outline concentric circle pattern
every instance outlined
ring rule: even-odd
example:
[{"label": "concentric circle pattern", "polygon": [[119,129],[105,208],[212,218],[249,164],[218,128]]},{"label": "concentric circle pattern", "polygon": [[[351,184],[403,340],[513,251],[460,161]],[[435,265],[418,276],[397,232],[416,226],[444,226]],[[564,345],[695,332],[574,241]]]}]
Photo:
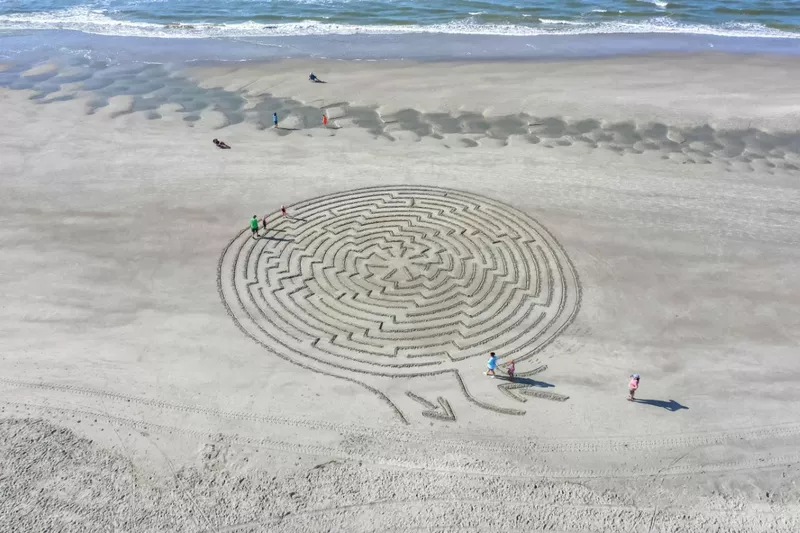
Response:
[{"label": "concentric circle pattern", "polygon": [[492,200],[464,192],[430,187],[397,186],[362,189],[315,199],[290,207],[290,216],[271,215],[267,235],[254,240],[246,230],[231,242],[220,261],[220,289],[225,302],[245,332],[297,362],[328,365],[364,373],[396,376],[430,374],[460,366],[459,362],[495,351],[504,359],[525,360],[551,341],[573,318],[578,309],[580,293],[577,277],[565,252],[544,228],[521,212]]}]

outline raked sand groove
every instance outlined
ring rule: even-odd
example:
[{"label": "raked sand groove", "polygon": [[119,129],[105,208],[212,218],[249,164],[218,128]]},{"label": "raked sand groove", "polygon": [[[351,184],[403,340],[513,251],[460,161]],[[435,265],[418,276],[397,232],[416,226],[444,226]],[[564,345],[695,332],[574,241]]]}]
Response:
[{"label": "raked sand groove", "polygon": [[409,108],[387,114],[381,113],[378,106],[353,105],[348,102],[333,102],[310,105],[291,98],[273,96],[267,92],[249,93],[245,88],[233,91],[217,87],[202,87],[182,74],[154,64],[121,66],[74,57],[66,64],[62,61],[46,69],[30,69],[31,65],[15,64],[0,73],[0,87],[33,91],[31,99],[44,104],[85,97],[87,114],[93,114],[109,106],[112,98],[123,96],[129,99],[109,112],[112,118],[142,112],[151,120],[162,119],[161,106],[174,107],[189,126],[204,120],[213,121],[212,127],[217,129],[242,123],[252,124],[259,130],[272,129],[272,113],[279,114],[280,127],[273,130],[281,137],[320,128],[323,111],[330,118],[328,133],[334,136],[341,127],[356,127],[386,140],[434,138],[449,146],[476,147],[486,139],[505,145],[511,143],[534,144],[550,148],[570,146],[609,150],[621,155],[651,153],[682,164],[708,164],[712,162],[736,166],[736,170],[800,171],[800,132],[768,132],[757,128],[735,129],[718,129],[710,125],[678,127],[659,122],[611,122],[592,118],[576,119],[560,116],[533,116],[524,112],[491,117],[472,109],[453,113],[431,113]]},{"label": "raked sand groove", "polygon": [[246,319],[269,329],[267,335],[281,344],[309,343],[319,357],[351,370],[394,377],[425,375],[475,357],[485,357],[495,347],[502,347],[502,358],[523,362],[540,351],[573,320],[581,300],[577,276],[564,250],[545,229],[512,207],[469,193],[431,187],[388,186],[344,192],[291,206],[291,217],[272,214],[267,234],[254,240],[247,231],[223,259],[224,270],[233,270],[235,290],[245,305]]},{"label": "raked sand groove", "polygon": [[[306,201],[290,207],[291,216],[271,215],[267,233],[254,240],[249,231],[241,233],[220,259],[220,288],[225,303],[248,333],[292,361],[350,373],[396,378],[414,378],[455,372],[478,373],[489,352],[497,350],[504,359],[524,363],[550,344],[573,320],[580,305],[580,284],[574,267],[561,246],[540,224],[512,207],[469,193],[432,187],[390,186],[355,190]],[[521,414],[520,410],[499,408],[498,413]],[[456,375],[463,391],[469,399],[470,395],[460,376]]]}]

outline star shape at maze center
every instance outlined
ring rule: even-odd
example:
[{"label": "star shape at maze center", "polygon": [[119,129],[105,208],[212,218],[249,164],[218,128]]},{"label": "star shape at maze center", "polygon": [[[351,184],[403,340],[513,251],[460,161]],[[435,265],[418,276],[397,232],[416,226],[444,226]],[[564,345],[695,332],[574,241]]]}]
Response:
[{"label": "star shape at maze center", "polygon": [[389,282],[411,282],[422,277],[430,279],[439,270],[434,266],[442,263],[440,259],[431,256],[428,250],[422,251],[415,246],[399,245],[393,245],[380,253],[373,255],[366,264],[367,269],[381,280]]}]

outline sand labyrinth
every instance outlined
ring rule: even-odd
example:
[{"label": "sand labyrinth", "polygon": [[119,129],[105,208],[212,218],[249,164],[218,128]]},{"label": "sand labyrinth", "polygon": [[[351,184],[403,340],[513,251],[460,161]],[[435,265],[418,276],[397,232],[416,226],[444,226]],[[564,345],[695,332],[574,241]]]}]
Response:
[{"label": "sand labyrinth", "polygon": [[361,373],[395,377],[411,377],[452,371],[466,364],[475,372],[488,352],[497,351],[503,359],[526,360],[543,348],[569,324],[578,310],[580,294],[577,276],[563,249],[545,229],[523,213],[492,200],[464,192],[437,188],[396,186],[364,189],[309,200],[289,208],[291,217],[270,216],[268,234],[256,240],[246,230],[229,243],[220,261],[220,289],[223,300],[239,326],[259,343],[311,369],[341,369]]}]

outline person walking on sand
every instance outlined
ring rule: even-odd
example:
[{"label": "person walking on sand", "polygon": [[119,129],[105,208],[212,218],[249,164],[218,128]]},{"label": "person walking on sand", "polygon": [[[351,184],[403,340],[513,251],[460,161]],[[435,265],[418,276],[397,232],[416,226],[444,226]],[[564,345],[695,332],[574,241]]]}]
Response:
[{"label": "person walking on sand", "polygon": [[328,119],[327,114],[323,113],[322,120],[322,124],[324,128],[327,128],[328,126]]},{"label": "person walking on sand", "polygon": [[254,239],[257,239],[259,235],[259,223],[256,215],[253,215],[252,219],[250,221],[250,228]]},{"label": "person walking on sand", "polygon": [[274,128],[277,128],[278,126],[278,117],[277,112],[274,112],[272,117],[273,121]]},{"label": "person walking on sand", "polygon": [[286,207],[284,206],[286,205],[281,205],[281,212],[283,217],[288,217],[288,212]]},{"label": "person walking on sand", "polygon": [[262,223],[265,234],[266,236],[267,230],[267,223],[268,215],[265,214],[262,220]]},{"label": "person walking on sand", "polygon": [[635,401],[635,394],[638,389],[640,378],[639,374],[633,374],[630,381],[629,386],[629,392],[628,401]]},{"label": "person walking on sand", "polygon": [[484,373],[488,376],[495,377],[495,372],[497,365],[497,357],[495,352],[491,352],[490,357],[487,363],[487,372]]}]

